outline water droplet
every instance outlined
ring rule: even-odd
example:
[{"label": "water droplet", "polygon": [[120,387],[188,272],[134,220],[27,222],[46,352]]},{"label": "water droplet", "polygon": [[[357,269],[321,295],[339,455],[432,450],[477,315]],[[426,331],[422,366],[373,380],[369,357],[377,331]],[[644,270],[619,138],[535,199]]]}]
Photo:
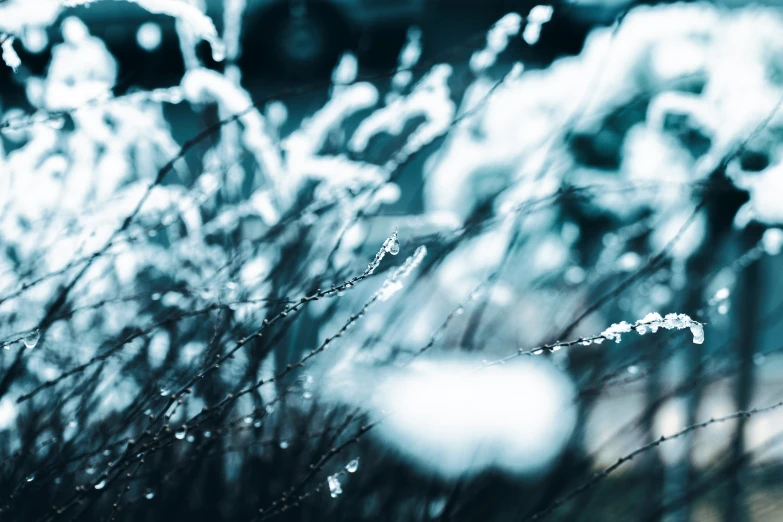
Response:
[{"label": "water droplet", "polygon": [[186,438],[187,442],[194,442],[195,440],[195,436],[191,434],[189,436],[188,434]]},{"label": "water droplet", "polygon": [[538,349],[540,350],[533,351],[532,354],[535,355],[539,355],[543,354],[543,349]]},{"label": "water droplet", "polygon": [[187,433],[187,427],[184,425],[177,429],[175,433],[175,438],[179,440],[183,440],[185,437]]},{"label": "water droplet", "polygon": [[725,287],[718,290],[715,295],[715,299],[719,301],[724,300],[728,298],[730,294],[730,290]]},{"label": "water droplet", "polygon": [[102,480],[95,484],[94,488],[97,490],[100,490],[104,488],[106,484],[106,480],[104,479],[102,479]]},{"label": "water droplet", "polygon": [[725,315],[728,313],[729,309],[729,305],[725,303],[723,303],[718,306],[717,310],[720,315]]},{"label": "water droplet", "polygon": [[150,500],[154,498],[155,497],[155,493],[153,490],[149,489],[147,489],[144,495],[146,499]]},{"label": "water droplet", "polygon": [[345,466],[345,470],[350,473],[352,473],[356,472],[359,466],[359,458],[356,458],[351,461]]},{"label": "water droplet", "polygon": [[30,482],[34,481],[35,477],[36,476],[31,474],[26,477],[26,481],[29,482]]},{"label": "water droplet", "polygon": [[162,296],[161,295],[160,293],[156,292],[151,295],[151,300],[156,301],[160,300]]},{"label": "water droplet", "polygon": [[37,344],[40,338],[40,330],[36,329],[25,336],[23,340],[24,343],[27,348],[30,349],[34,348]]},{"label": "water droplet", "polygon": [[205,431],[203,434],[205,438],[210,438],[212,434],[211,431]]},{"label": "water droplet", "polygon": [[305,391],[303,394],[303,398],[306,399],[311,399],[312,397],[312,393],[308,391]]},{"label": "water droplet", "polygon": [[339,479],[337,475],[330,475],[327,480],[330,492],[331,497],[335,498],[341,494],[342,494],[342,490],[341,485]]},{"label": "water droplet", "polygon": [[244,423],[247,424],[252,424],[253,420],[253,417],[249,415],[244,418]]},{"label": "water droplet", "polygon": [[637,366],[635,365],[630,365],[627,369],[628,372],[633,375],[637,374],[639,370]]},{"label": "water droplet", "polygon": [[171,392],[171,390],[167,387],[161,387],[160,390],[160,395],[164,397],[168,396]]},{"label": "water droplet", "polygon": [[96,472],[96,468],[92,466],[88,466],[85,470],[85,472],[89,475],[91,475],[95,473]]},{"label": "water droplet", "polygon": [[397,255],[400,250],[400,244],[396,236],[390,239],[385,246],[386,252],[392,255]]},{"label": "water droplet", "polygon": [[279,446],[282,449],[286,449],[289,447],[289,443],[287,441],[283,440],[284,441],[280,441]]}]

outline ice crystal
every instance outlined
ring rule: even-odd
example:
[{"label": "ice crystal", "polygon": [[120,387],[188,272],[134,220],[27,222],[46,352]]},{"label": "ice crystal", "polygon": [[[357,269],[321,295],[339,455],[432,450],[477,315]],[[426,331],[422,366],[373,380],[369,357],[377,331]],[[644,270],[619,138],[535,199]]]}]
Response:
[{"label": "ice crystal", "polygon": [[335,498],[342,494],[342,489],[341,484],[339,480],[339,476],[337,474],[333,475],[330,475],[327,480],[328,485],[330,492],[331,497]]}]

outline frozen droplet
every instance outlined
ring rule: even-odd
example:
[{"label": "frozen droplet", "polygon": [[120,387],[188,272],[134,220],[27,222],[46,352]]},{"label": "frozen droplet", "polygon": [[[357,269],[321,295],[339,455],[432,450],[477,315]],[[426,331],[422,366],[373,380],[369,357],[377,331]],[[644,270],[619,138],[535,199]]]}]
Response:
[{"label": "frozen droplet", "polygon": [[155,497],[155,493],[153,490],[149,489],[147,489],[144,495],[146,499],[150,500],[154,498]]},{"label": "frozen droplet", "polygon": [[690,329],[693,336],[693,342],[696,344],[702,344],[704,341],[704,332],[703,327],[700,323],[695,323],[690,325]]},{"label": "frozen droplet", "polygon": [[244,418],[244,423],[247,424],[252,424],[253,420],[253,417],[249,415]]},{"label": "frozen droplet", "polygon": [[24,343],[27,348],[30,349],[34,348],[37,344],[40,338],[40,330],[36,329],[25,336],[23,340]]},{"label": "frozen droplet", "polygon": [[400,250],[400,246],[399,241],[396,236],[391,238],[391,240],[386,244],[385,248],[386,252],[392,255],[397,255]]},{"label": "frozen droplet", "polygon": [[102,480],[95,484],[94,488],[97,490],[100,490],[104,488],[106,484],[106,480],[104,479],[102,479]]},{"label": "frozen droplet", "polygon": [[630,365],[629,367],[628,365],[627,371],[632,375],[633,375],[637,374],[639,370],[637,366],[635,365]]},{"label": "frozen droplet", "polygon": [[159,301],[160,300],[162,296],[161,293],[156,292],[151,295],[151,300],[155,301]]},{"label": "frozen droplet", "polygon": [[187,427],[184,425],[177,429],[175,433],[175,438],[179,440],[183,440],[186,436],[187,432]]},{"label": "frozen droplet", "polygon": [[281,442],[280,440],[279,447],[282,449],[286,449],[289,447],[289,443],[287,441],[283,440]]},{"label": "frozen droplet", "polygon": [[306,399],[311,399],[312,397],[312,393],[309,391],[305,391],[303,394],[303,398]]},{"label": "frozen droplet", "polygon": [[30,482],[34,481],[35,477],[35,475],[31,474],[26,477],[26,481],[29,482]]},{"label": "frozen droplet", "polygon": [[271,405],[267,405],[265,409],[268,414],[270,414],[274,412],[275,410],[274,406],[270,404]]},{"label": "frozen droplet", "polygon": [[359,466],[359,458],[356,458],[352,460],[345,466],[345,470],[350,473],[355,473],[357,470]]},{"label": "frozen droplet", "polygon": [[96,472],[96,468],[93,466],[88,466],[85,470],[85,472],[89,475],[91,475],[95,473]]},{"label": "frozen droplet", "polygon": [[206,438],[210,438],[212,434],[211,431],[205,431],[203,434],[204,437]]},{"label": "frozen droplet", "polygon": [[532,352],[533,355],[539,355],[543,354],[544,350],[543,349],[539,349]]},{"label": "frozen droplet", "polygon": [[725,303],[723,303],[718,306],[717,310],[720,315],[725,315],[728,313],[729,309],[729,305]]},{"label": "frozen droplet", "polygon": [[160,395],[164,397],[170,395],[171,391],[168,387],[163,386],[163,387],[160,388]]},{"label": "frozen droplet", "polygon": [[186,441],[189,442],[194,442],[195,440],[195,436],[191,434],[189,434],[188,436],[187,434]]},{"label": "frozen droplet", "polygon": [[338,475],[330,475],[327,480],[330,492],[331,497],[335,498],[341,494],[342,494],[342,490]]}]

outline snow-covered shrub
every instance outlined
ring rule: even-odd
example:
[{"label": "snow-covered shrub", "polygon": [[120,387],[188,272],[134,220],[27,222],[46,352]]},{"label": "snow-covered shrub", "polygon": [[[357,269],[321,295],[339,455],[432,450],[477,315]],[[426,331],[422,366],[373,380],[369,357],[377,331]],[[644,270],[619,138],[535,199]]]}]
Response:
[{"label": "snow-covered shrub", "polygon": [[[348,506],[347,518],[436,518],[448,512],[471,520],[470,495],[460,499],[461,481],[479,481],[494,473],[522,480],[530,499],[493,501],[492,518],[546,515],[635,457],[662,444],[649,419],[667,419],[662,388],[677,389],[683,371],[704,373],[720,338],[755,331],[761,313],[751,284],[762,284],[759,265],[781,252],[782,193],[783,17],[771,8],[724,10],[705,4],[636,8],[590,33],[581,52],[536,70],[512,53],[515,38],[534,51],[561,8],[544,4],[499,18],[465,62],[420,64],[426,32],[411,27],[397,65],[384,76],[364,77],[358,56],[347,50],[336,65],[324,105],[301,119],[290,116],[293,90],[260,100],[244,87],[238,63],[244,0],[225,1],[222,23],[215,24],[196,1],[127,0],[150,14],[174,17],[186,72],[175,86],[118,94],[118,63],[107,47],[75,13],[98,0],[0,0],[1,57],[16,77],[26,103],[15,106],[0,97],[0,365],[0,447],[6,463],[0,481],[0,510],[15,520],[173,518],[327,517]],[[627,430],[630,453],[588,478],[606,457],[588,431],[617,388],[638,394],[643,383],[650,407],[628,408],[648,424]],[[684,440],[690,432],[765,411],[746,398],[708,422],[677,422],[665,437]],[[36,77],[19,56],[57,32],[45,74]],[[709,369],[720,376],[748,375],[764,343],[751,339],[738,364]],[[180,140],[174,110],[204,124]],[[206,42],[220,71],[199,61],[200,42]],[[139,44],[151,48],[159,36],[150,25]],[[547,492],[538,497],[530,481],[548,481]],[[166,503],[183,503],[172,515]],[[672,367],[673,384],[661,376]]]}]

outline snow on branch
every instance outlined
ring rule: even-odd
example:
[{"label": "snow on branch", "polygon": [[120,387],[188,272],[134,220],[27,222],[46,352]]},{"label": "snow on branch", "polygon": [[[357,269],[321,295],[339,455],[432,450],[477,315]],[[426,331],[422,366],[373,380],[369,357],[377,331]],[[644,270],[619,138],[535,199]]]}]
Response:
[{"label": "snow on branch", "polygon": [[0,39],[2,50],[2,58],[6,65],[16,72],[21,63],[20,59],[13,47],[14,37],[9,35],[1,35]]},{"label": "snow on branch", "polygon": [[[193,31],[194,35],[208,42],[212,50],[212,56],[215,61],[222,61],[225,57],[225,45],[218,35],[217,29],[211,19],[196,7],[180,0],[125,0],[138,5],[150,13],[171,16],[186,25]],[[98,0],[64,0],[63,5],[67,7],[90,4]]]}]

